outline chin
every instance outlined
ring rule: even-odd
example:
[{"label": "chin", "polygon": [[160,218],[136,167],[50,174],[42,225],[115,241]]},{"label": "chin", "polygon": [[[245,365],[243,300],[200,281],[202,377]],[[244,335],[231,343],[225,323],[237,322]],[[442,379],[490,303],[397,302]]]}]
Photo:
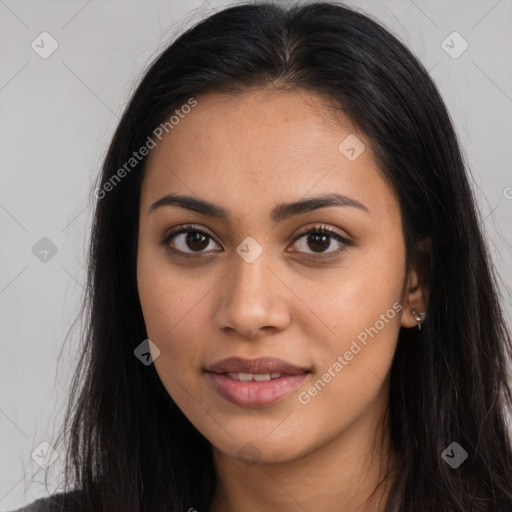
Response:
[{"label": "chin", "polygon": [[[243,435],[223,440],[219,442],[212,443],[214,451],[217,451],[228,457],[232,458],[251,466],[259,464],[276,464],[288,462],[301,457],[308,452],[307,446],[300,446],[288,437],[286,439],[282,438],[277,438],[270,440],[266,434],[259,437]],[[299,436],[304,439],[304,435]]]}]

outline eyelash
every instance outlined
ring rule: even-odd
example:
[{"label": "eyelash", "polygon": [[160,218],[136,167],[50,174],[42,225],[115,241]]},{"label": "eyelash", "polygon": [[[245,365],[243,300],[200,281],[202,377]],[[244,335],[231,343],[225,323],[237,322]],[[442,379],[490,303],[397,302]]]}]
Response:
[{"label": "eyelash", "polygon": [[[338,233],[324,225],[323,225],[310,228],[298,234],[293,243],[295,243],[306,235],[313,234],[321,234],[328,235],[337,241],[342,245],[337,250],[326,253],[318,253],[315,255],[311,253],[307,253],[306,259],[316,261],[320,259],[326,260],[337,256],[346,250],[346,248],[352,245],[352,242],[343,237]],[[172,238],[180,234],[187,233],[198,233],[215,241],[211,235],[191,224],[187,224],[182,226],[178,229],[167,234],[159,244],[165,246],[174,253],[186,257],[194,257],[203,253],[200,251],[188,253],[171,247],[168,245]],[[292,251],[296,253],[301,251]]]}]

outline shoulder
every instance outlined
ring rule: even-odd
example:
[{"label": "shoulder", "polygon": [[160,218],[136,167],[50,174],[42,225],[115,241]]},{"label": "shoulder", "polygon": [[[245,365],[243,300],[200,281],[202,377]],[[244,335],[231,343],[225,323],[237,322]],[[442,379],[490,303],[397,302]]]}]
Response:
[{"label": "shoulder", "polygon": [[81,495],[80,491],[75,490],[73,491],[59,493],[46,497],[38,499],[22,507],[10,512],[70,512],[76,509],[79,510],[80,504],[80,499]]}]

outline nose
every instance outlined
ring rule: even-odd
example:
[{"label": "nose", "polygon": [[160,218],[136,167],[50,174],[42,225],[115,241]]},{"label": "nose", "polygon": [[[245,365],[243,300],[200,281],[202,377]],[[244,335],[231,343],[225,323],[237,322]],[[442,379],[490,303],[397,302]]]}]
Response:
[{"label": "nose", "polygon": [[260,331],[278,331],[286,329],[291,319],[290,307],[291,308],[290,298],[293,294],[273,268],[265,250],[264,250],[257,259],[249,263],[237,254],[233,255],[233,267],[221,284],[214,318],[214,322],[217,328],[228,331],[234,331],[244,338],[253,339],[259,335]]}]

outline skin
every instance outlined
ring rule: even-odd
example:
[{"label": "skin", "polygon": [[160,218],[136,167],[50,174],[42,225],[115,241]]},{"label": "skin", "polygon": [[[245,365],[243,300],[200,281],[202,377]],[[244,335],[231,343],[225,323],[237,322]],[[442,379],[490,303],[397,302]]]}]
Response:
[{"label": "skin", "polygon": [[[364,506],[386,464],[395,462],[395,456],[388,447],[388,430],[383,419],[389,398],[389,374],[400,327],[417,327],[410,310],[425,311],[424,299],[415,269],[406,270],[401,214],[395,194],[380,175],[369,141],[338,113],[335,117],[323,99],[306,91],[292,92],[267,88],[234,95],[210,94],[196,98],[199,102],[150,153],[141,192],[137,271],[138,288],[148,336],[161,352],[153,363],[167,391],[191,422],[211,443],[219,482],[210,512],[258,511],[339,510],[342,503],[344,512],[381,510],[389,487],[382,487],[373,504]],[[272,355],[312,371],[298,390],[272,405],[248,409],[229,403],[215,391],[203,369],[213,362],[233,355],[249,358]],[[308,390],[366,328],[372,326],[396,303],[404,306],[307,405],[299,402],[298,393]],[[364,204],[368,211],[348,206],[332,206],[300,214],[274,225],[269,214],[276,205],[332,192],[342,193]],[[151,204],[168,193],[189,195],[226,207],[232,218],[227,222],[171,205],[148,212]],[[324,224],[352,242],[338,256],[327,258],[341,246],[332,236],[322,252],[301,233]],[[186,244],[186,234],[176,235],[169,243],[186,254],[176,256],[160,243],[171,229],[190,222],[211,236],[204,243]],[[351,162],[337,147],[349,134],[355,134],[367,147],[357,159]],[[248,235],[257,240],[264,252],[249,264],[235,250]],[[256,463],[247,464],[238,451],[250,441],[257,449]]]}]

